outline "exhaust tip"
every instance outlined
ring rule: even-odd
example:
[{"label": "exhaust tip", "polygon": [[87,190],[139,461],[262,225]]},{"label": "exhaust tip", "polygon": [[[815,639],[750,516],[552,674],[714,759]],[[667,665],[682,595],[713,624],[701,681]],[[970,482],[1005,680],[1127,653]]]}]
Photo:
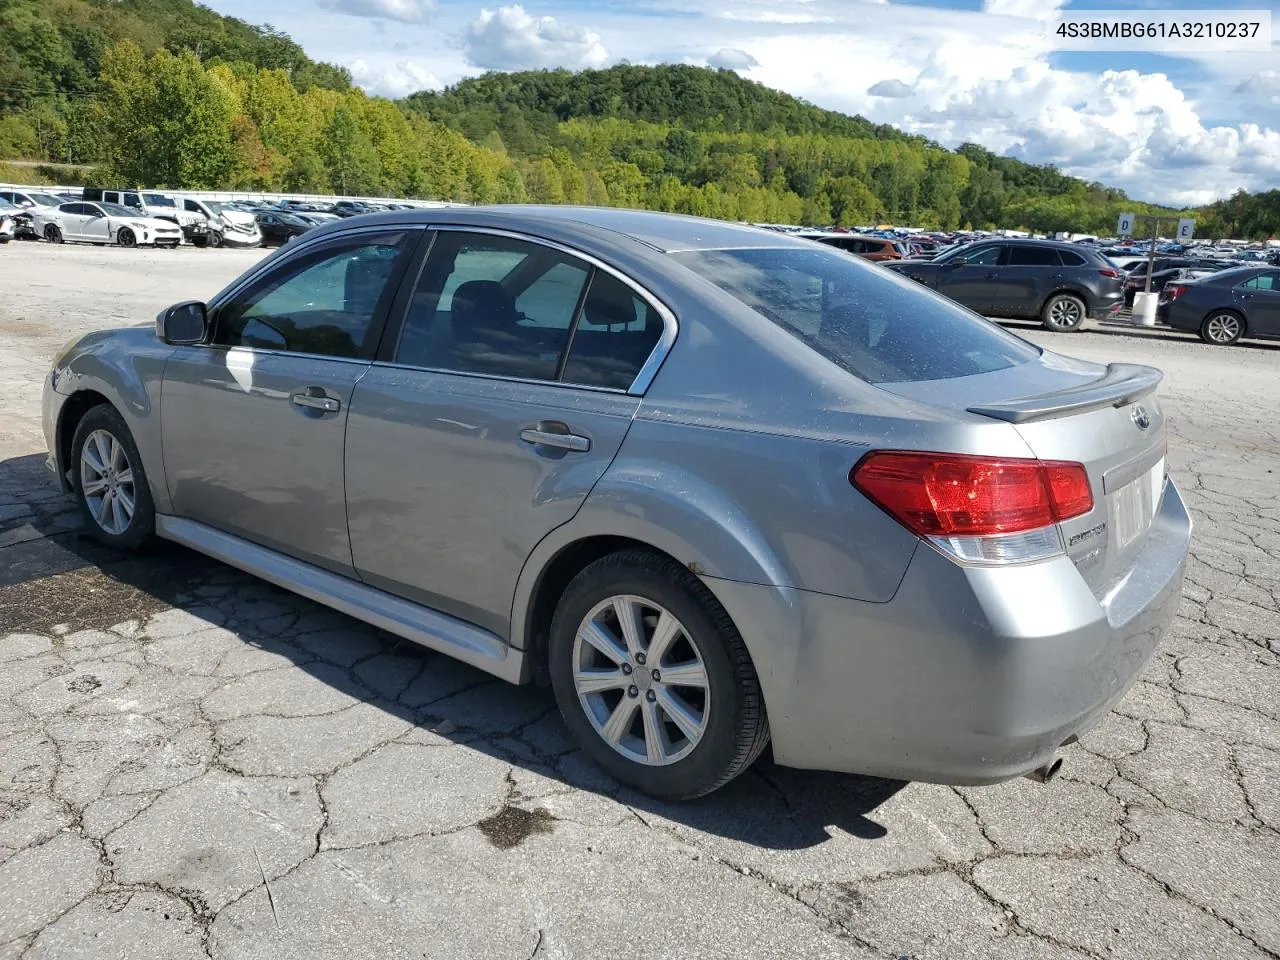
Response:
[{"label": "exhaust tip", "polygon": [[1025,774],[1026,778],[1038,783],[1048,783],[1058,774],[1063,764],[1062,758],[1056,758],[1049,763]]}]

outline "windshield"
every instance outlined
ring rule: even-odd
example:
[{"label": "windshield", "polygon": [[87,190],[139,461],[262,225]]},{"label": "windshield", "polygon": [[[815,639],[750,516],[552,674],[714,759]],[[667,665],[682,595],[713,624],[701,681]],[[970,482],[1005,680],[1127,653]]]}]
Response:
[{"label": "windshield", "polygon": [[122,205],[108,202],[100,202],[96,205],[111,216],[137,218],[144,216],[139,210],[126,207]]},{"label": "windshield", "polygon": [[1008,368],[1037,358],[1040,350],[950,301],[930,293],[897,274],[816,245],[814,250],[782,248],[688,251],[672,254],[679,262],[722,289],[850,373],[872,383],[936,380],[967,376]]},{"label": "windshield", "polygon": [[204,201],[204,205],[215,215],[219,215],[226,210],[231,209],[227,203],[215,201]]},{"label": "windshield", "polygon": [[26,195],[33,203],[43,206],[58,206],[67,201],[44,193],[31,193]]},{"label": "windshield", "polygon": [[147,204],[153,206],[176,207],[176,203],[174,199],[160,194],[143,194],[142,197]]}]

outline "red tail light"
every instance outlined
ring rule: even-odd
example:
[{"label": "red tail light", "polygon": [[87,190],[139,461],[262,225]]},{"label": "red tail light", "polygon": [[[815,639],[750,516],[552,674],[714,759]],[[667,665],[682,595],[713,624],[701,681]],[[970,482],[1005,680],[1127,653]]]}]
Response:
[{"label": "red tail light", "polygon": [[1164,288],[1162,300],[1170,301],[1179,298],[1188,292],[1188,286],[1177,284],[1169,284]]},{"label": "red tail light", "polygon": [[1042,528],[1091,511],[1094,501],[1086,470],[1080,463],[928,453],[887,451],[867,454],[850,473],[853,485],[916,534],[927,537],[981,537],[1014,534]]},{"label": "red tail light", "polygon": [[1102,276],[1110,278],[1119,278],[1121,275],[1118,270],[1111,268],[1104,268],[1099,270],[1099,272]]}]

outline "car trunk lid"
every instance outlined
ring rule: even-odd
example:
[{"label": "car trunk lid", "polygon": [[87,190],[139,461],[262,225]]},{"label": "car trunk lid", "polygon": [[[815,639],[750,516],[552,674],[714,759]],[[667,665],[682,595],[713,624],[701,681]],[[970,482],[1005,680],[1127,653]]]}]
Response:
[{"label": "car trunk lid", "polygon": [[1131,364],[1098,365],[1045,353],[1038,361],[990,373],[929,384],[924,382],[881,384],[881,388],[901,396],[953,408],[957,412],[1010,423],[1038,459],[1083,463],[1089,475],[1094,498],[1094,510],[1060,524],[1065,548],[1086,581],[1100,595],[1126,573],[1145,540],[1162,495],[1166,474],[1165,418],[1154,392],[1163,375],[1154,368]]}]

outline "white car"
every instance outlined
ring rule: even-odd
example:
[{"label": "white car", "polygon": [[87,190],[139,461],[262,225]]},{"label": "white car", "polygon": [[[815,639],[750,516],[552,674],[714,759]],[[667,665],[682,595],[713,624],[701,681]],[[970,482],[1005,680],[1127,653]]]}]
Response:
[{"label": "white car", "polygon": [[238,209],[225,202],[185,197],[182,202],[186,211],[200,214],[207,218],[209,228],[208,241],[211,246],[225,246],[242,248],[255,247],[262,243],[262,235],[253,214]]},{"label": "white car", "polygon": [[174,222],[141,216],[128,208],[114,203],[80,201],[64,203],[53,210],[42,210],[35,215],[35,229],[47,241],[57,243],[65,241],[88,242],[99,244],[114,243],[123,246],[149,245],[175,247],[181,243],[182,231]]},{"label": "white car", "polygon": [[[0,200],[6,201],[34,216],[42,210],[53,211],[59,205],[66,202],[64,198],[35,190],[23,188],[6,187],[0,190]],[[25,231],[17,236],[32,236],[30,229],[30,221],[25,220],[17,224],[18,229]]]},{"label": "white car", "polygon": [[0,244],[6,244],[15,236],[16,228],[16,216],[21,210],[6,200],[0,199]]}]

